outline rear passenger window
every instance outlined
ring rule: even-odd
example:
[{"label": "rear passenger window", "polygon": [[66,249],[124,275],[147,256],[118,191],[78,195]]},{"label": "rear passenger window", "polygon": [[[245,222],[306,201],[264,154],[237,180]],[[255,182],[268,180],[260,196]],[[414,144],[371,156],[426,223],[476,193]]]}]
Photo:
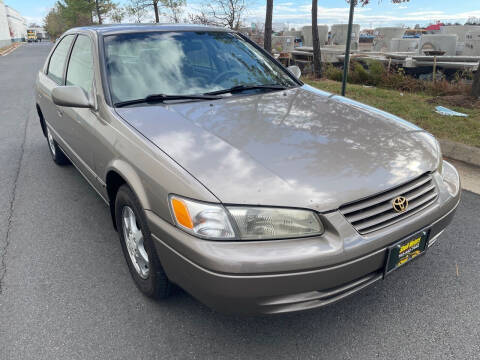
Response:
[{"label": "rear passenger window", "polygon": [[49,64],[47,74],[50,78],[58,84],[62,84],[63,74],[65,68],[66,60],[70,46],[74,38],[74,35],[66,35],[60,42],[57,46],[52,55]]},{"label": "rear passenger window", "polygon": [[92,87],[93,75],[93,59],[90,39],[87,36],[79,35],[74,43],[67,70],[66,81],[66,85],[73,85],[81,87],[85,92],[89,93]]}]

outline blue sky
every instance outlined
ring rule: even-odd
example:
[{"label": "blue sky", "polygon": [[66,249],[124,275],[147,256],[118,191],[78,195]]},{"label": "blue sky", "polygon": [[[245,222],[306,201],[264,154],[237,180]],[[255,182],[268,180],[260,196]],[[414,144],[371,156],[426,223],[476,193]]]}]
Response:
[{"label": "blue sky", "polygon": [[[459,22],[463,24],[470,16],[480,17],[480,0],[411,0],[410,2],[397,5],[392,3],[388,0],[372,0],[370,5],[356,9],[355,22],[361,24],[362,28],[369,27],[395,25],[407,25],[412,26],[418,23],[422,25],[437,21]],[[293,26],[307,24],[310,20],[311,1],[299,0],[274,0],[274,22],[287,23]],[[29,21],[41,22],[48,11],[54,4],[56,0],[3,0],[6,4],[17,10]],[[348,6],[344,0],[318,0],[319,10],[318,24],[346,23],[348,16]],[[265,1],[255,0],[246,0],[249,5],[248,9],[247,21],[264,21]],[[186,12],[194,12],[204,0],[187,0],[187,7]],[[117,2],[125,4],[126,0],[121,0]]]}]

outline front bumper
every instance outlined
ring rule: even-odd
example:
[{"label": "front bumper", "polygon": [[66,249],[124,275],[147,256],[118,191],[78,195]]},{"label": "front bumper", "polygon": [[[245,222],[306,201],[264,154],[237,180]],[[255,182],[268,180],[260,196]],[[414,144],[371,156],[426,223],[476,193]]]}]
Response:
[{"label": "front bumper", "polygon": [[338,212],[329,213],[324,220],[327,230],[321,237],[275,241],[251,242],[217,242],[201,240],[187,234],[163,220],[150,211],[146,212],[152,234],[159,257],[169,279],[209,306],[223,312],[253,314],[269,314],[304,310],[323,306],[341,299],[360,290],[382,278],[388,246],[426,227],[430,228],[430,241],[434,241],[452,220],[460,198],[458,174],[454,171],[457,178],[451,180],[450,188],[440,186],[439,196],[435,204],[412,217],[381,231],[367,236],[360,236]]}]

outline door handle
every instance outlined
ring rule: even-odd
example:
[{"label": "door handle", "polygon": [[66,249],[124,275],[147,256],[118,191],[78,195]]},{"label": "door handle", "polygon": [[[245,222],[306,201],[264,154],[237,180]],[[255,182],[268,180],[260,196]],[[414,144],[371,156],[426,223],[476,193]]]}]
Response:
[{"label": "door handle", "polygon": [[61,110],[57,108],[57,113],[59,117],[63,117],[63,111],[61,111]]}]

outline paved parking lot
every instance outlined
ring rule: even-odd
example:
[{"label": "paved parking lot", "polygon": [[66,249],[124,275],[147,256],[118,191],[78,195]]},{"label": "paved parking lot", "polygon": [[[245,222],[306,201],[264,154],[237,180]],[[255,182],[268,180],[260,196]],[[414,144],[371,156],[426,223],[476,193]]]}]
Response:
[{"label": "paved parking lot", "polygon": [[304,313],[259,318],[226,316],[209,310],[180,289],[166,302],[154,302],[141,295],[130,278],[117,236],[111,226],[108,209],[72,166],[61,168],[52,163],[34,108],[34,78],[49,50],[49,44],[26,44],[0,61],[0,359],[282,359],[370,359],[374,358],[451,359],[477,359],[480,351],[480,196],[465,191],[454,222],[428,254],[386,279],[350,298],[325,308]]}]

